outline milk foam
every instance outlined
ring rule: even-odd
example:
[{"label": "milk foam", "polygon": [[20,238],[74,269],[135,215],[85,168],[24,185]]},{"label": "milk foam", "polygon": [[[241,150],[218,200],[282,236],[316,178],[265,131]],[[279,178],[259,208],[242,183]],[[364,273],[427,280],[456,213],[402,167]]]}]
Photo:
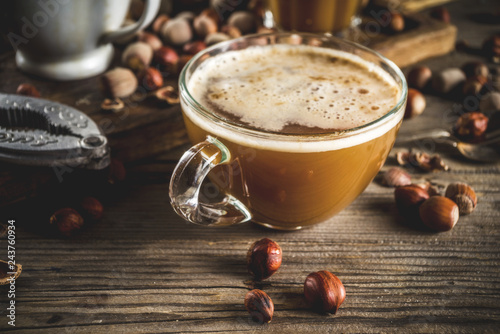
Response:
[{"label": "milk foam", "polygon": [[[270,45],[251,47],[244,50],[227,52],[208,59],[193,73],[187,85],[192,97],[209,109],[246,127],[272,132],[295,133],[302,131],[307,135],[351,129],[371,122],[385,115],[396,105],[401,93],[399,87],[389,75],[376,65],[349,53],[309,46]],[[221,127],[201,119],[183,103],[184,110],[189,118],[199,126],[206,130],[234,141],[257,147],[289,151],[319,151],[342,148],[358,144],[382,135],[395,126],[401,120],[402,114],[395,117],[382,127],[378,127],[366,136],[338,138],[334,142],[313,142],[306,138],[301,142],[272,143],[250,138],[243,139],[241,134],[234,135]]]}]

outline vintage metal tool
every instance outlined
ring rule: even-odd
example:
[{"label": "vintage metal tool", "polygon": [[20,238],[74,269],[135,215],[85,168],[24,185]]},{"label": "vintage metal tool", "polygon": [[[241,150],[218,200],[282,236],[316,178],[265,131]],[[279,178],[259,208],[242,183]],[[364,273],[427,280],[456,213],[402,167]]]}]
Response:
[{"label": "vintage metal tool", "polygon": [[88,116],[72,107],[42,99],[17,95],[4,94],[0,93],[0,161],[24,165],[43,166],[58,166],[65,165],[72,168],[103,169],[109,165],[109,148],[107,139],[98,127]]}]

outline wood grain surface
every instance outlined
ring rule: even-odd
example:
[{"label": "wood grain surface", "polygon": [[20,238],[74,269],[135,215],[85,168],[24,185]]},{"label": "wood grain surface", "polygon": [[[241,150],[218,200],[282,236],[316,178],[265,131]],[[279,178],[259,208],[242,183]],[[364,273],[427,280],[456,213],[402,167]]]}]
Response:
[{"label": "wood grain surface", "polygon": [[[221,332],[328,333],[498,333],[500,326],[500,163],[480,164],[463,160],[452,150],[425,142],[428,152],[440,152],[451,171],[427,174],[410,169],[413,178],[427,178],[439,183],[458,181],[469,183],[477,192],[479,201],[477,208],[471,215],[462,217],[451,232],[433,233],[408,223],[397,214],[392,190],[373,182],[357,200],[331,220],[308,229],[294,232],[277,232],[248,223],[230,228],[212,229],[187,224],[173,212],[168,200],[168,181],[175,164],[188,145],[180,139],[178,144],[156,143],[171,148],[153,158],[138,159],[128,165],[128,179],[106,197],[104,219],[86,227],[81,234],[71,239],[58,238],[48,231],[47,218],[37,204],[59,205],[55,198],[45,198],[0,209],[1,224],[8,219],[16,219],[16,259],[24,268],[16,284],[16,327],[7,326],[7,286],[0,286],[0,331],[16,333],[201,333]],[[318,314],[307,309],[302,296],[302,285],[308,273],[320,270],[330,270],[342,280],[347,290],[347,298],[335,316]],[[261,283],[254,283],[246,271],[245,256],[250,243],[266,236],[278,242],[283,250],[283,264],[275,275]],[[476,48],[486,36],[498,30],[499,26],[480,24],[471,20],[470,14],[490,9],[491,2],[456,1],[447,5],[458,28],[459,38],[466,38]],[[450,127],[453,106],[462,102],[426,94],[428,106],[423,115],[403,123],[401,134],[406,135],[433,127]],[[243,305],[245,293],[254,286],[267,292],[275,303],[275,316],[270,324],[260,325],[251,320]],[[456,52],[424,62],[434,70],[462,64],[470,59],[485,60],[479,56]],[[11,92],[18,83],[0,73],[1,90]],[[57,92],[57,84],[47,83],[42,89],[49,97]],[[394,153],[408,146],[394,148],[383,170],[395,165]],[[0,258],[6,260],[6,239],[0,241]],[[180,116],[179,111],[169,110],[174,118]]]}]

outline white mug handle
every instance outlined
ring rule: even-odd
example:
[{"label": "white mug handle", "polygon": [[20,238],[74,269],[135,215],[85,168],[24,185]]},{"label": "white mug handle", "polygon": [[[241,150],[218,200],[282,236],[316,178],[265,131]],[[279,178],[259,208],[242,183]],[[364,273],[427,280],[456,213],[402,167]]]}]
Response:
[{"label": "white mug handle", "polygon": [[105,44],[110,43],[118,39],[126,37],[133,34],[142,29],[152,22],[156,16],[160,7],[161,0],[145,0],[145,4],[144,9],[142,15],[137,22],[131,25],[121,28],[118,30],[105,33],[101,36],[100,41],[101,44]]}]

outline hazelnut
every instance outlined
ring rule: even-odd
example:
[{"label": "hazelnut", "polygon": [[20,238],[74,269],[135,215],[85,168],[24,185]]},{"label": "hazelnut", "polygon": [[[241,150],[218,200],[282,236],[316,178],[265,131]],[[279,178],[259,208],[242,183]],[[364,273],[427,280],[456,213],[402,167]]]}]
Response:
[{"label": "hazelnut", "polygon": [[255,289],[248,292],[245,297],[244,303],[245,307],[252,317],[253,320],[259,323],[267,323],[271,322],[273,316],[274,310],[274,306],[273,302],[269,296],[263,291],[258,289]]},{"label": "hazelnut", "polygon": [[456,203],[444,196],[433,196],[430,197],[422,203],[419,209],[420,217],[423,223],[428,227],[436,231],[447,231],[453,229],[459,218],[459,209]]},{"label": "hazelnut", "polygon": [[189,61],[190,60],[194,57],[192,56],[194,55],[184,54],[180,56],[179,59],[177,68],[179,73]]},{"label": "hazelnut", "polygon": [[468,78],[465,82],[462,90],[464,95],[478,95],[482,89],[484,85],[488,82],[488,78],[481,76],[473,76]]},{"label": "hazelnut", "polygon": [[424,95],[417,90],[409,87],[408,91],[408,95],[407,102],[405,110],[404,118],[407,119],[415,117],[423,113],[426,107],[426,101]]},{"label": "hazelnut", "polygon": [[154,59],[155,63],[159,64],[162,69],[169,72],[173,73],[177,71],[177,66],[179,59],[177,52],[173,49],[166,46],[164,46],[155,51],[154,55]]},{"label": "hazelnut", "polygon": [[394,12],[390,14],[391,16],[391,18],[389,24],[389,29],[393,32],[400,32],[404,30],[405,26],[405,21],[403,15],[399,14],[401,13]]},{"label": "hazelnut", "polygon": [[475,76],[482,76],[487,78],[489,74],[489,70],[487,66],[482,62],[478,61],[472,61],[464,64],[461,69],[465,74],[467,78],[469,78]]},{"label": "hazelnut", "polygon": [[115,158],[111,158],[109,167],[108,168],[108,182],[112,184],[115,184],[124,181],[126,177],[126,170],[122,162],[119,160]]},{"label": "hazelnut", "polygon": [[154,92],[154,96],[159,100],[165,102],[166,102],[171,105],[176,104],[180,102],[179,94],[174,87],[170,86],[166,86],[159,89]]},{"label": "hazelnut", "polygon": [[237,38],[242,36],[241,32],[237,27],[230,25],[225,25],[219,30],[223,33],[227,35],[231,38]]},{"label": "hazelnut", "polygon": [[458,206],[460,215],[466,215],[471,213],[475,208],[477,204],[477,199],[475,191],[468,185],[464,183],[452,183],[447,186],[445,193],[445,196],[455,202]]},{"label": "hazelnut", "polygon": [[438,93],[446,94],[450,92],[459,85],[464,82],[466,78],[464,73],[461,69],[457,68],[448,68],[434,75],[432,79],[432,89]]},{"label": "hazelnut", "polygon": [[494,59],[500,57],[500,34],[497,34],[490,37],[483,42],[482,49],[485,55],[486,56]]},{"label": "hazelnut", "polygon": [[32,97],[39,98],[41,95],[37,88],[33,85],[28,83],[25,83],[21,84],[17,87],[16,94]]},{"label": "hazelnut", "polygon": [[253,13],[246,11],[237,11],[232,13],[228,19],[227,23],[232,26],[238,28],[243,35],[255,32],[257,27],[257,21],[255,16]]},{"label": "hazelnut", "polygon": [[138,84],[137,79],[133,72],[129,69],[123,68],[118,67],[105,73],[101,78],[101,82],[102,82],[105,93],[109,95],[114,98],[119,98],[126,97],[134,93],[137,88]]},{"label": "hazelnut", "polygon": [[136,42],[129,45],[124,51],[122,55],[122,64],[126,67],[131,68],[135,73],[142,71],[150,65],[153,55],[153,51],[152,47],[148,44],[143,42]]},{"label": "hazelnut", "polygon": [[70,208],[64,208],[56,211],[50,218],[50,224],[55,224],[61,234],[67,237],[71,237],[72,236],[81,229],[84,223],[83,217],[75,210]]},{"label": "hazelnut", "polygon": [[124,103],[121,99],[117,98],[113,99],[106,99],[102,102],[101,106],[101,110],[108,112],[117,112],[124,109],[125,108],[125,104]]},{"label": "hazelnut", "polygon": [[15,274],[13,275],[15,280],[19,277],[22,271],[22,265],[18,263],[14,265],[10,264],[6,261],[0,260],[0,285],[6,285],[11,283],[11,279],[12,275],[8,273],[14,272]]},{"label": "hazelnut", "polygon": [[100,201],[93,197],[88,196],[83,198],[80,203],[81,211],[83,215],[87,219],[93,220],[96,221],[101,219],[103,214],[103,206]]},{"label": "hazelnut", "polygon": [[157,68],[150,67],[139,73],[138,78],[141,85],[148,90],[153,91],[151,90],[156,90],[161,87],[163,86],[163,78],[161,72],[156,69]]},{"label": "hazelnut", "polygon": [[407,77],[408,85],[413,88],[421,90],[428,84],[432,76],[432,72],[429,67],[425,66],[418,66],[414,68],[408,73]]},{"label": "hazelnut", "polygon": [[490,92],[482,97],[480,100],[479,105],[479,109],[484,113],[488,113],[493,111],[500,110],[500,92]]},{"label": "hazelnut", "polygon": [[155,51],[157,50],[163,46],[163,44],[159,37],[154,34],[147,32],[141,32],[138,37],[138,41],[143,42],[151,46],[152,50]]},{"label": "hazelnut", "polygon": [[184,53],[191,55],[193,55],[205,49],[206,48],[206,44],[202,41],[192,41],[194,42],[190,42],[184,45],[183,50]]},{"label": "hazelnut", "polygon": [[450,15],[448,10],[444,7],[440,6],[441,7],[434,8],[430,13],[430,15],[431,17],[436,19],[445,23],[450,23]]},{"label": "hazelnut", "polygon": [[153,22],[151,26],[151,29],[154,33],[159,34],[162,27],[169,19],[169,16],[165,14],[160,14]]},{"label": "hazelnut", "polygon": [[321,312],[331,313],[335,314],[342,303],[345,300],[346,294],[345,288],[339,278],[330,272],[328,271],[319,271],[309,274],[307,277],[304,284],[304,295],[306,300],[310,305],[313,308]]},{"label": "hazelnut", "polygon": [[166,22],[162,27],[160,31],[160,35],[164,42],[168,44],[177,45],[182,45],[188,42],[192,39],[193,35],[189,22],[185,19],[179,18],[175,18]]},{"label": "hazelnut", "polygon": [[217,32],[209,35],[205,38],[205,41],[204,41],[207,46],[209,46],[225,41],[232,39],[227,35],[223,33]]},{"label": "hazelnut", "polygon": [[397,208],[401,215],[409,217],[418,217],[420,205],[427,199],[429,198],[429,193],[423,188],[417,185],[410,184],[405,186],[397,187],[394,194]]},{"label": "hazelnut", "polygon": [[199,37],[204,38],[209,34],[217,32],[218,30],[217,22],[211,17],[206,15],[199,15],[194,19],[193,26],[196,33]]},{"label": "hazelnut", "polygon": [[266,279],[275,273],[280,267],[282,260],[282,251],[280,246],[272,240],[267,238],[264,238],[252,244],[247,253],[247,268],[250,274],[253,275],[256,280]]},{"label": "hazelnut", "polygon": [[403,186],[411,184],[411,176],[404,170],[400,168],[396,167],[392,167],[384,173],[383,174],[382,180],[382,184],[389,187],[396,187]]},{"label": "hazelnut", "polygon": [[469,112],[471,113],[466,113],[460,116],[456,123],[454,127],[454,133],[461,139],[467,141],[478,141],[483,138],[488,125],[488,118],[483,113],[479,112]]}]

